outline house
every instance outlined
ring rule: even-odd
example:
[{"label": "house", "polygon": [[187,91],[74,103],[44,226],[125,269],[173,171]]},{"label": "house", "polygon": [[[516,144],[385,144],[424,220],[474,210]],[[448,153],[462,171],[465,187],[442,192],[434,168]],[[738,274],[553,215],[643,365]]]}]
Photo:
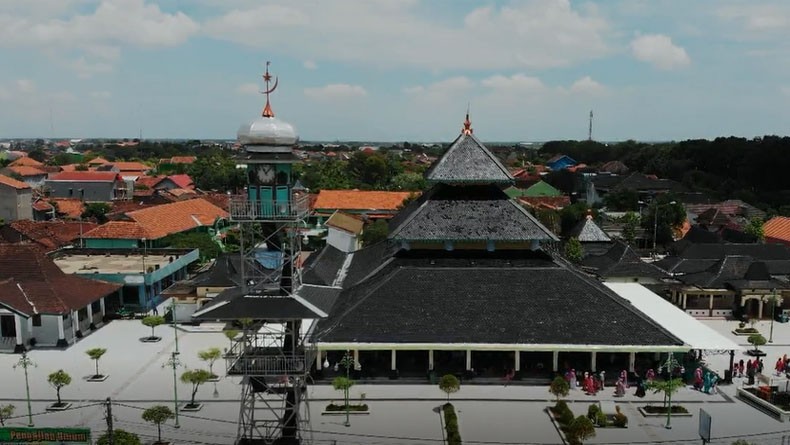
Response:
[{"label": "house", "polygon": [[10,243],[35,243],[48,252],[67,246],[79,245],[84,234],[98,227],[96,223],[69,221],[42,221],[18,220],[0,227],[0,237],[4,241]]},{"label": "house", "polygon": [[29,184],[0,174],[0,220],[7,222],[23,219],[33,219],[32,200],[32,190]]},{"label": "house", "polygon": [[155,206],[133,211],[126,213],[127,221],[111,221],[83,235],[85,247],[98,249],[107,248],[165,247],[166,242],[164,240],[167,236],[185,232],[200,231],[215,235],[227,227],[228,212],[203,199],[198,198]]},{"label": "house", "polygon": [[[790,275],[790,247],[780,244],[730,243],[697,243],[684,239],[672,244],[669,249],[670,255],[656,262],[657,266],[668,272],[682,284],[668,287],[667,292],[671,301],[689,313],[696,316],[745,316],[761,318],[767,314],[763,310],[764,303],[772,293],[770,288],[755,288],[753,293],[741,293],[733,287],[733,282],[746,279],[754,280],[756,271],[747,277],[747,272],[753,263],[762,263],[770,277],[786,283]],[[790,311],[790,298],[785,298],[777,307],[777,311]]]},{"label": "house", "polygon": [[671,277],[668,273],[652,263],[645,262],[629,245],[617,239],[605,253],[589,255],[582,260],[582,269],[597,276],[602,280],[609,282],[631,282],[645,284],[658,284]]},{"label": "house", "polygon": [[17,159],[8,164],[9,167],[25,166],[29,167],[33,167],[41,169],[45,164],[41,162],[27,156],[25,156]]},{"label": "house", "polygon": [[534,184],[529,187],[524,191],[522,196],[529,197],[557,197],[562,196],[562,192],[544,181],[541,180]]},{"label": "house", "polygon": [[85,209],[85,202],[77,198],[51,198],[37,197],[32,204],[35,221],[43,221],[56,219],[73,220],[79,220]]},{"label": "house", "polygon": [[74,171],[55,174],[45,181],[45,186],[51,197],[60,198],[74,198],[89,202],[109,202],[120,199],[127,199],[131,197],[126,183],[119,173],[111,172],[87,171]]},{"label": "house", "polygon": [[364,223],[360,218],[338,211],[337,211],[326,221],[325,225],[328,231],[326,240],[327,244],[332,246],[344,252],[352,252],[361,248],[361,235],[364,227]]},{"label": "house", "polygon": [[607,233],[596,224],[591,213],[588,213],[585,218],[578,222],[567,234],[568,238],[576,238],[581,244],[584,252],[584,256],[603,254],[611,248],[612,244],[612,240]]},{"label": "house", "polygon": [[413,193],[408,192],[367,191],[353,190],[321,190],[311,208],[314,215],[326,219],[339,210],[349,214],[360,215],[373,219],[390,219]]},{"label": "house", "polygon": [[22,165],[24,166],[9,166],[4,169],[8,175],[20,177],[23,182],[34,188],[39,187],[47,177],[48,173],[40,168]]},{"label": "house", "polygon": [[93,285],[94,281],[114,283],[121,286],[117,297],[111,304],[112,311],[122,306],[136,312],[148,312],[165,300],[161,292],[177,281],[186,279],[188,275],[188,267],[199,260],[199,249],[161,249],[144,247],[140,249],[101,249],[77,248],[61,249],[50,254],[53,261],[62,272],[68,275],[87,279],[88,283],[82,285],[87,288]]},{"label": "house", "polygon": [[598,171],[603,173],[607,173],[621,175],[625,175],[629,172],[629,168],[621,161],[617,160],[613,160],[605,163],[599,167]]},{"label": "house", "polygon": [[134,180],[139,177],[144,175],[151,170],[151,167],[145,164],[138,162],[126,162],[118,161],[104,164],[96,168],[96,171],[113,172],[119,173],[124,179],[130,180]]},{"label": "house", "polygon": [[178,303],[175,307],[176,311],[176,320],[180,322],[191,322],[191,315],[225,290],[237,287],[241,284],[241,277],[240,272],[242,259],[240,255],[223,253],[217,258],[198,270],[195,275],[188,279],[179,281],[162,291],[163,296],[176,299]]},{"label": "house", "polygon": [[547,167],[553,171],[557,171],[565,169],[573,166],[577,164],[575,160],[566,155],[559,154],[554,156],[545,162],[546,167]]},{"label": "house", "polygon": [[680,183],[667,179],[660,179],[652,175],[646,175],[638,172],[634,172],[629,175],[624,176],[613,174],[599,174],[586,180],[586,202],[590,205],[604,202],[605,195],[611,191],[616,190],[632,190],[637,192],[640,198],[646,202],[649,201],[657,195],[672,192],[682,192],[686,190]]},{"label": "house", "polygon": [[117,308],[120,285],[98,280],[92,280],[65,273],[34,244],[0,244],[0,349],[22,351],[31,346],[65,347],[73,343],[85,333],[99,328],[111,308]]},{"label": "house", "polygon": [[764,236],[766,243],[777,243],[790,246],[790,217],[776,216],[765,222],[763,226]]}]

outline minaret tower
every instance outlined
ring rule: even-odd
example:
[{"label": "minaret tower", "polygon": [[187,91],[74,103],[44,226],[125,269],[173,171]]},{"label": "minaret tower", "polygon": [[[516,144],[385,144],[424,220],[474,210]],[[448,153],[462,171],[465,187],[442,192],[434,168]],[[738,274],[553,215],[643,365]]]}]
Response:
[{"label": "minaret tower", "polygon": [[[247,185],[243,194],[230,198],[230,220],[239,225],[241,242],[241,274],[243,282],[238,295],[239,301],[266,302],[276,305],[280,302],[287,303],[300,284],[298,264],[301,248],[299,228],[304,227],[309,208],[307,195],[293,191],[292,164],[298,160],[293,152],[299,138],[292,125],[276,118],[269,98],[278,86],[278,79],[270,74],[268,61],[264,76],[266,102],[260,117],[242,125],[236,134],[243,151],[236,158],[237,166],[246,171]],[[255,309],[255,305],[241,305],[242,309],[229,317],[245,331],[228,353],[227,374],[243,377],[237,444],[304,444],[304,435],[309,434],[306,383],[310,364],[313,360],[311,349],[304,346],[301,314],[284,309],[275,314],[270,311]]]}]

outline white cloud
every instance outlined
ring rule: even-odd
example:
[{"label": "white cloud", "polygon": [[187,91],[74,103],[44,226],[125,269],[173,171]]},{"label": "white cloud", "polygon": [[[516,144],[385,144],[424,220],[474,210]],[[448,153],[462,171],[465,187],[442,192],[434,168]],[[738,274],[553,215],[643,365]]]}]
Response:
[{"label": "white cloud", "polygon": [[539,78],[524,75],[519,73],[511,76],[495,75],[485,79],[481,83],[483,86],[499,90],[506,90],[512,92],[536,92],[545,89],[545,86]]},{"label": "white cloud", "polygon": [[86,77],[112,70],[112,64],[120,58],[120,47],[125,44],[144,48],[180,45],[199,30],[199,25],[184,13],[167,13],[162,11],[158,5],[141,0],[102,0],[91,13],[75,14],[62,18],[69,6],[79,3],[88,3],[81,0],[64,1],[62,5],[52,0],[35,0],[36,4],[47,10],[42,13],[26,13],[26,8],[5,12],[0,8],[0,47],[11,48],[36,48],[46,52],[62,55],[72,51],[79,52],[76,60],[66,60],[63,64],[76,71],[79,76]]},{"label": "white cloud", "polygon": [[330,84],[322,87],[306,88],[304,90],[305,97],[315,100],[339,100],[365,97],[368,93],[362,86],[345,84]]},{"label": "white cloud", "polygon": [[596,81],[589,76],[585,76],[575,81],[569,88],[571,93],[590,94],[600,94],[606,92],[606,87],[600,83]]},{"label": "white cloud", "polygon": [[36,86],[34,81],[27,79],[20,79],[16,81],[17,90],[21,93],[27,94],[36,92]]},{"label": "white cloud", "polygon": [[313,70],[317,69],[317,65],[314,61],[310,60],[307,60],[303,62],[303,67],[309,70]]},{"label": "white cloud", "polygon": [[244,95],[258,94],[261,90],[261,88],[258,84],[254,83],[245,83],[236,87],[235,91],[237,94]]},{"label": "white cloud", "polygon": [[99,100],[107,100],[111,98],[112,94],[108,91],[93,91],[89,93],[89,94],[91,98]]},{"label": "white cloud", "polygon": [[781,86],[779,89],[782,94],[788,96],[790,96],[790,86],[788,86],[784,85],[786,86]]},{"label": "white cloud", "polygon": [[435,82],[429,85],[418,85],[404,88],[403,92],[407,94],[425,97],[435,98],[439,98],[456,95],[460,93],[464,94],[474,86],[474,82],[466,76],[457,76]]},{"label": "white cloud", "polygon": [[637,36],[630,44],[631,51],[634,57],[639,60],[653,65],[654,67],[665,70],[669,70],[682,67],[689,65],[691,61],[685,49],[674,44],[669,36],[659,34]]},{"label": "white cloud", "polygon": [[510,6],[479,8],[454,21],[436,21],[425,11],[434,5],[414,2],[360,1],[341,0],[330,2],[316,0],[293,2],[275,1],[263,5],[257,4],[235,9],[205,23],[203,28],[209,36],[312,61],[330,60],[384,67],[409,66],[432,70],[469,69],[543,68],[569,65],[579,61],[601,57],[610,51],[606,42],[609,25],[593,8],[574,9],[569,0],[533,0],[517,2]]},{"label": "white cloud", "polygon": [[790,7],[787,3],[773,4],[763,4],[752,2],[728,5],[719,8],[716,12],[721,19],[729,22],[733,22],[745,30],[759,33],[777,31],[787,32],[790,27]]}]

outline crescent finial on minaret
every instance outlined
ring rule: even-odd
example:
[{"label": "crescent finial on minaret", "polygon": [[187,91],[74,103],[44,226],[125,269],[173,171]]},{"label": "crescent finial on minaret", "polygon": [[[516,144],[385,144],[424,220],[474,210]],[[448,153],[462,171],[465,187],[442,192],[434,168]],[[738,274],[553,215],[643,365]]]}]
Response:
[{"label": "crescent finial on minaret", "polygon": [[269,73],[269,66],[271,62],[267,60],[265,74],[262,76],[266,85],[265,91],[261,91],[261,94],[266,94],[266,103],[262,113],[263,117],[273,118],[275,116],[272,108],[270,104],[270,94],[277,88],[278,84],[278,77],[274,77],[274,82],[273,86],[269,87],[269,85],[272,79],[272,75]]}]

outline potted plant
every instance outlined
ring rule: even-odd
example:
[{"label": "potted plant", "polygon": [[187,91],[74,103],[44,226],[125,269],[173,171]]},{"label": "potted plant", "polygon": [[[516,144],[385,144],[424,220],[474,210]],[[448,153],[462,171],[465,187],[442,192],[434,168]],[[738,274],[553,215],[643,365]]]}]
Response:
[{"label": "potted plant", "polygon": [[162,405],[156,405],[145,410],[142,414],[142,419],[147,422],[153,423],[157,426],[158,438],[154,445],[164,445],[170,442],[163,442],[161,434],[161,425],[170,419],[175,417],[174,414],[169,407]]},{"label": "potted plant", "polygon": [[748,337],[747,341],[754,346],[754,350],[749,350],[746,352],[750,355],[759,357],[760,356],[765,355],[765,353],[759,350],[759,346],[765,345],[767,341],[766,341],[765,337],[760,334],[753,334]]},{"label": "potted plant", "polygon": [[460,391],[460,383],[458,379],[452,374],[446,374],[440,378],[439,383],[439,389],[446,393],[448,402],[449,404],[451,394]]},{"label": "potted plant", "polygon": [[141,323],[146,326],[151,328],[151,335],[147,337],[142,338],[141,341],[146,342],[157,342],[161,340],[161,337],[155,336],[155,329],[156,327],[165,323],[165,320],[163,316],[155,315],[151,315],[143,318]]},{"label": "potted plant", "polygon": [[186,370],[181,376],[181,382],[192,385],[191,396],[191,401],[182,408],[183,411],[198,411],[202,408],[202,404],[195,402],[196,394],[200,386],[210,380],[211,376],[209,371],[202,369],[197,369],[193,370]]},{"label": "potted plant", "polygon": [[64,403],[61,398],[61,389],[71,383],[72,379],[70,375],[61,369],[50,374],[47,379],[50,385],[56,389],[57,402],[47,407],[47,410],[56,411],[61,411],[69,408],[72,404],[68,403]]},{"label": "potted plant", "polygon": [[107,352],[107,348],[92,348],[86,351],[86,353],[91,359],[95,361],[95,374],[86,380],[93,382],[98,382],[106,380],[109,376],[104,375],[99,372],[99,361],[103,355]]},{"label": "potted plant", "polygon": [[209,381],[219,381],[219,377],[213,371],[213,365],[215,361],[221,358],[221,353],[220,349],[216,347],[213,347],[206,350],[198,352],[198,358],[203,361],[207,362],[209,367],[209,372],[211,376]]}]

